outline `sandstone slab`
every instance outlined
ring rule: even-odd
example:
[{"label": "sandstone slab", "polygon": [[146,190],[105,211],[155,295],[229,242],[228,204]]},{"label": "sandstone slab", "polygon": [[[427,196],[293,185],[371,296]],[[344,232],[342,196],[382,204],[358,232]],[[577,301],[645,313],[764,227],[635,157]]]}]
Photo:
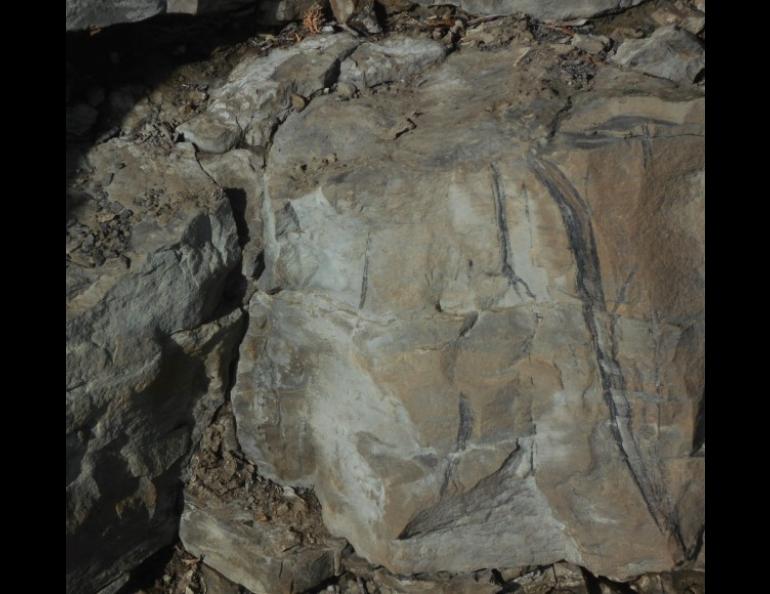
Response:
[{"label": "sandstone slab", "polygon": [[[373,95],[343,102],[325,95],[286,119],[275,135],[267,166],[262,217],[266,267],[249,305],[249,327],[241,349],[233,402],[242,449],[268,478],[316,490],[329,531],[350,541],[358,554],[399,574],[542,565],[564,560],[616,579],[669,569],[698,555],[703,524],[702,457],[693,454],[703,395],[703,204],[703,95],[609,68],[569,104],[547,87],[528,92],[525,81],[547,77],[549,50],[538,49],[516,69],[510,67],[521,47],[499,51],[455,53],[401,95]],[[312,157],[330,154],[337,159],[315,168]]]}]

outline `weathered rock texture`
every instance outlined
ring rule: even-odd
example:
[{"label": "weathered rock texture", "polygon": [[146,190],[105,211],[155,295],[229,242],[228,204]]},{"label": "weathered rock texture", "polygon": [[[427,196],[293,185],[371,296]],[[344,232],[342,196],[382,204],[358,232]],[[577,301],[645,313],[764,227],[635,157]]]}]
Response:
[{"label": "weathered rock texture", "polygon": [[692,83],[705,68],[705,51],[700,42],[693,34],[670,25],[656,30],[650,37],[636,40],[626,40],[618,49],[613,59],[617,64],[651,75],[683,83]]},{"label": "weathered rock texture", "polygon": [[598,72],[593,89],[566,102],[552,89],[528,90],[525,82],[545,78],[554,56],[539,47],[516,69],[510,68],[522,48],[503,51],[456,53],[400,93],[382,93],[343,103],[333,95],[316,97],[303,112],[289,116],[276,132],[269,157],[263,210],[265,271],[249,306],[249,328],[242,346],[233,401],[241,446],[264,474],[280,482],[315,488],[330,532],[348,539],[359,554],[400,574],[548,564],[563,559],[617,579],[669,568],[698,556],[703,532],[703,458],[696,455],[699,404],[703,397],[703,203],[703,98],[700,91],[674,87],[608,68]]},{"label": "weathered rock texture", "polygon": [[384,83],[404,80],[443,60],[447,50],[442,44],[432,40],[422,39],[392,37],[377,43],[363,43],[347,58],[341,63],[339,81],[346,83],[351,83],[361,87],[369,87]]},{"label": "weathered rock texture", "polygon": [[[265,24],[277,24],[301,19],[303,13],[315,0],[196,0],[115,0],[108,2],[97,0],[67,0],[67,31],[140,21],[162,13],[201,14],[232,9],[252,4],[256,4],[259,21]],[[623,9],[639,4],[642,0],[445,0],[438,2],[431,0],[414,0],[418,4],[454,4],[473,14],[488,15],[523,13],[544,20],[562,20],[593,16]],[[334,15],[342,22],[347,22],[362,10],[360,5],[372,5],[372,0],[333,0]],[[370,16],[369,21],[376,27],[376,23]],[[382,4],[393,3],[388,0]],[[368,15],[372,9],[367,8]]]},{"label": "weathered rock texture", "polygon": [[264,150],[270,139],[272,132],[291,110],[291,94],[311,96],[332,84],[339,74],[340,62],[358,45],[352,36],[347,34],[323,37],[311,37],[292,48],[276,50],[264,58],[257,56],[242,62],[231,73],[225,85],[212,92],[208,110],[178,128],[185,138],[205,152],[222,153],[241,143],[259,152]]},{"label": "weathered rock texture", "polygon": [[[256,0],[66,0],[66,31],[82,30],[93,27],[102,27],[117,24],[138,22],[160,14],[203,14],[220,11],[225,11],[256,4]],[[303,3],[302,0],[285,0],[273,1],[274,8],[268,8],[271,1],[262,2],[267,5],[263,10],[266,15],[275,13],[287,20],[296,19],[295,13]],[[284,7],[287,3],[292,5],[291,11]]]},{"label": "weathered rock texture", "polygon": [[[119,119],[117,138],[93,145],[69,181],[67,244],[67,485],[68,593],[116,592],[130,570],[177,535],[183,481],[188,475],[180,533],[184,546],[225,577],[256,592],[297,592],[340,574],[341,537],[379,570],[368,569],[381,591],[493,591],[502,584],[551,588],[550,578],[523,568],[562,562],[555,583],[579,583],[577,565],[616,580],[635,578],[650,592],[671,590],[646,574],[681,568],[702,570],[705,562],[704,475],[704,97],[691,76],[668,76],[619,68],[566,43],[537,43],[524,22],[481,51],[468,46],[451,53],[434,41],[401,36],[371,42],[345,34],[313,37],[262,57],[253,51],[187,111],[157,90],[142,99],[112,90],[96,115],[81,108],[67,115],[73,138]],[[237,372],[231,398],[238,437],[223,416],[236,352]]]},{"label": "weathered rock texture", "polygon": [[415,0],[416,3],[425,5],[440,4],[451,4],[460,7],[470,13],[484,15],[507,15],[517,13],[526,14],[542,20],[566,20],[576,18],[584,18],[621,10],[639,4],[644,0],[440,0]]},{"label": "weathered rock texture", "polygon": [[191,145],[181,145],[168,156],[117,138],[90,151],[88,165],[100,173],[80,194],[72,195],[68,213],[67,336],[67,588],[69,592],[94,592],[175,538],[178,521],[177,503],[181,470],[189,450],[224,399],[230,362],[243,330],[240,310],[214,320],[228,274],[240,262],[236,228],[228,201],[198,165]]},{"label": "weathered rock texture", "polygon": [[303,496],[290,488],[283,488],[256,475],[254,466],[243,462],[236,439],[233,418],[227,410],[216,423],[210,427],[192,461],[191,478],[185,490],[185,505],[180,524],[180,538],[186,550],[205,560],[206,564],[256,594],[290,594],[306,591],[339,574],[341,552],[346,542],[331,538],[321,522],[318,502],[310,495]]}]

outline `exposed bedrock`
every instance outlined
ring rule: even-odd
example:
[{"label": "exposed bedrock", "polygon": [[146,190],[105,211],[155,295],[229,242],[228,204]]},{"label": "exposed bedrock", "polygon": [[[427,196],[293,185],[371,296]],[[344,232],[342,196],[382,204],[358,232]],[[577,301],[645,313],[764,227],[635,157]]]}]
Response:
[{"label": "exposed bedrock", "polygon": [[[268,53],[245,52],[229,74],[192,89],[196,108],[186,112],[184,90],[168,102],[158,90],[128,106],[116,131],[85,148],[69,179],[67,247],[67,485],[68,593],[116,592],[136,566],[180,535],[184,546],[215,571],[254,592],[298,592],[340,575],[351,556],[346,539],[369,572],[394,591],[431,591],[422,579],[446,580],[446,593],[473,587],[484,574],[489,590],[530,567],[555,564],[579,582],[580,568],[620,582],[645,574],[705,568],[704,92],[698,85],[704,49],[674,31],[682,46],[652,36],[621,51],[597,35],[591,50],[537,40],[527,25],[504,24],[506,39],[483,50],[399,34],[370,40],[343,33],[315,36]],[[658,50],[681,60],[670,69],[649,69]]]},{"label": "exposed bedrock", "polygon": [[[693,450],[703,392],[704,178],[702,94],[614,70],[600,72],[593,90],[566,102],[550,93],[522,91],[522,79],[542,76],[537,56],[521,69],[510,69],[518,48],[496,53],[454,54],[401,95],[376,95],[345,102],[323,95],[278,128],[270,154],[263,210],[265,271],[249,306],[249,328],[242,346],[233,400],[241,446],[265,475],[284,483],[315,488],[330,532],[348,539],[359,554],[400,574],[546,564],[563,559],[616,579],[668,569],[696,558],[702,540],[704,459]],[[326,156],[323,166],[312,166],[311,158]]]}]

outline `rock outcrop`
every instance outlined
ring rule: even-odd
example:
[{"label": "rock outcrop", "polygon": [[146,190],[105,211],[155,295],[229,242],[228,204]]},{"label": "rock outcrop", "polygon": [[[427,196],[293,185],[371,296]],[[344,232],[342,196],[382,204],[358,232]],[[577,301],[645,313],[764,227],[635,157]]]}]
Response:
[{"label": "rock outcrop", "polygon": [[222,154],[240,143],[260,153],[267,146],[274,130],[292,109],[291,96],[295,94],[310,97],[330,86],[337,78],[341,61],[358,45],[350,34],[309,38],[291,48],[275,50],[266,57],[257,56],[243,62],[234,68],[225,84],[212,92],[208,110],[179,127],[177,131],[203,151]]},{"label": "rock outcrop", "polygon": [[[509,66],[521,53],[514,47],[495,53],[468,52],[452,56],[401,93],[371,95],[351,102],[324,95],[284,122],[275,135],[266,172],[269,201],[263,207],[265,272],[249,305],[249,327],[241,352],[233,400],[241,446],[266,476],[283,483],[315,488],[330,532],[348,539],[361,556],[403,574],[548,564],[563,559],[617,579],[671,568],[698,555],[703,525],[703,458],[693,454],[699,404],[703,396],[703,98],[698,90],[668,86],[610,69],[600,71],[591,90],[566,101],[550,88],[525,93],[522,81],[544,79],[553,57],[540,47],[516,70]],[[315,167],[310,157],[334,156]]]},{"label": "rock outcrop", "polygon": [[116,138],[91,150],[87,167],[99,172],[86,186],[68,196],[67,345],[67,585],[70,592],[94,592],[173,540],[177,532],[179,481],[189,451],[224,400],[230,364],[244,328],[240,309],[217,317],[228,274],[240,263],[237,231],[228,200],[198,165],[192,146],[182,144],[169,155]]},{"label": "rock outcrop", "polygon": [[[126,585],[130,571],[179,535],[186,551],[197,556],[201,579],[226,591],[299,593],[336,579],[350,591],[427,592],[547,591],[558,586],[586,592],[631,579],[639,592],[668,592],[699,580],[705,565],[704,92],[699,85],[706,57],[700,40],[668,24],[644,40],[579,33],[510,17],[467,26],[474,45],[457,43],[465,28],[368,40],[345,33],[314,36],[268,52],[251,45],[227,75],[186,84],[187,98],[173,81],[154,91],[116,88],[95,101],[80,97],[68,106],[68,135],[79,146],[68,163],[67,297],[67,592],[111,594]],[[540,19],[582,18],[637,3],[615,1],[462,3],[482,14],[538,9]],[[589,589],[587,573],[603,577]]]}]

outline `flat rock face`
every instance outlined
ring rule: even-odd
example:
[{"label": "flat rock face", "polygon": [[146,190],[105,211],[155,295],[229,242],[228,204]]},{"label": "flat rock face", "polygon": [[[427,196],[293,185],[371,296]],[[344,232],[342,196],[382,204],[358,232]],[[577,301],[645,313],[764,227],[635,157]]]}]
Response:
[{"label": "flat rock face", "polygon": [[226,278],[239,261],[236,227],[228,200],[198,165],[191,145],[180,145],[169,153],[115,138],[90,150],[85,167],[99,172],[68,199],[67,346],[67,592],[95,592],[173,540],[177,529],[180,474],[189,450],[224,399],[230,362],[243,330],[240,310],[214,320]]},{"label": "flat rock face", "polygon": [[522,13],[543,20],[565,20],[577,18],[585,18],[623,9],[640,4],[643,0],[449,0],[445,1],[423,0],[414,0],[418,4],[428,5],[439,4],[451,4],[458,6],[472,14],[487,15],[508,15],[516,13]]},{"label": "flat rock face", "polygon": [[432,40],[394,37],[378,43],[365,43],[360,46],[347,58],[341,63],[339,81],[363,87],[371,87],[382,83],[404,80],[443,60],[447,50],[443,45]]},{"label": "flat rock face", "polygon": [[542,565],[564,560],[617,579],[667,569],[699,553],[704,520],[703,470],[698,428],[704,391],[704,100],[701,92],[603,66],[590,88],[567,103],[551,85],[533,86],[530,81],[559,78],[552,48],[515,46],[495,52],[462,51],[427,69],[409,85],[345,100],[333,94],[317,96],[303,111],[289,115],[275,135],[268,158],[262,212],[265,269],[248,307],[249,325],[241,350],[232,400],[242,449],[266,476],[286,484],[315,488],[330,532],[348,539],[358,554],[399,574]]}]

